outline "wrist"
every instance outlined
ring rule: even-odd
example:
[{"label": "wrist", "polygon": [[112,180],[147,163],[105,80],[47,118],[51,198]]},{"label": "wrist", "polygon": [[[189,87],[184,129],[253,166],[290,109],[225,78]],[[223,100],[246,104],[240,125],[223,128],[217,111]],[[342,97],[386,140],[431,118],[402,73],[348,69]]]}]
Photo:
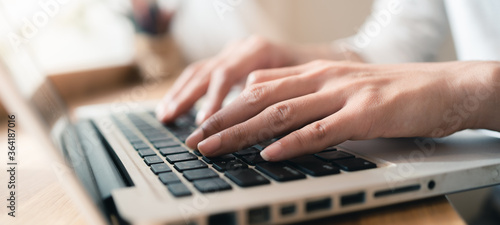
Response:
[{"label": "wrist", "polygon": [[462,104],[463,108],[471,113],[471,117],[466,121],[464,129],[468,128],[473,129],[488,129],[500,131],[500,104],[500,62],[473,62],[475,65],[472,70],[461,71],[466,73],[467,78],[465,82],[462,82],[466,94],[468,95],[462,97],[459,104]]},{"label": "wrist", "polygon": [[487,70],[487,75],[488,73],[487,79],[485,85],[487,85],[488,90],[491,94],[483,106],[484,110],[483,109],[483,114],[479,120],[480,128],[490,129],[493,130],[500,131],[500,70],[500,62],[488,62],[489,67]]}]

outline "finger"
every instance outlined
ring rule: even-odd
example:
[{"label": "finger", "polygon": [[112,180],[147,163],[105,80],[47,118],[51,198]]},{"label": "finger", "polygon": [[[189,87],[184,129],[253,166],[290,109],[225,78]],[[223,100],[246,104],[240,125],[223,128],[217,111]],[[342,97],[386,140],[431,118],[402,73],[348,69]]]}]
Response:
[{"label": "finger", "polygon": [[205,66],[210,63],[214,59],[205,59],[207,60],[202,60],[194,63],[185,68],[173,84],[165,97],[171,97],[176,95],[183,90],[183,86],[184,88],[188,83],[188,82],[192,81],[194,76],[200,72],[203,68]]},{"label": "finger", "polygon": [[277,141],[267,147],[260,153],[263,158],[268,161],[280,161],[304,155],[318,152],[330,146],[336,145],[350,139],[354,133],[354,131],[358,128],[355,121],[359,121],[363,118],[357,118],[354,113],[350,110],[341,109],[341,110],[321,120],[312,123],[302,128],[291,133]]},{"label": "finger", "polygon": [[207,137],[229,127],[242,122],[254,116],[269,106],[275,103],[315,92],[317,87],[313,85],[308,85],[308,81],[301,77],[292,77],[253,86],[244,90],[232,103],[220,110],[208,119],[192,134],[187,138],[186,143],[190,148],[196,148],[198,143]]},{"label": "finger", "polygon": [[255,68],[261,67],[261,65],[257,65],[259,60],[258,59],[259,55],[252,45],[248,45],[235,55],[237,57],[229,58],[227,63],[220,65],[212,74],[212,78],[207,93],[207,97],[202,108],[198,113],[196,120],[197,123],[200,124],[220,109],[225,98],[233,85],[244,78],[246,76]]},{"label": "finger", "polygon": [[173,121],[179,116],[184,114],[190,110],[199,98],[200,99],[206,92],[211,78],[207,76],[203,76],[198,78],[201,80],[195,83],[190,83],[185,89],[185,91],[180,93],[175,99],[171,101],[172,107],[169,107],[171,110],[165,119],[160,121],[164,122],[162,123],[167,123]]},{"label": "finger", "polygon": [[208,117],[212,115],[220,109],[225,98],[229,92],[231,88],[236,82],[234,77],[231,77],[231,73],[229,70],[219,69],[213,73],[211,81],[208,88],[206,98],[204,102],[202,107],[197,114],[196,118],[196,122],[198,125],[205,121]]},{"label": "finger", "polygon": [[278,68],[258,70],[251,72],[247,78],[246,87],[250,86],[254,84],[265,82],[282,78],[286,77],[300,74],[306,71],[310,66],[310,64],[301,64],[303,65],[294,66],[290,67]]},{"label": "finger", "polygon": [[[240,42],[234,42],[227,45],[218,56],[210,59],[202,60],[192,64],[185,69],[158,105],[156,109],[156,113],[157,119],[163,122],[168,122],[174,119],[188,109],[207,91],[208,81],[209,80],[200,76],[210,76],[211,71],[219,64],[223,61],[223,59],[236,49]],[[189,90],[193,90],[194,87],[196,92],[191,95],[185,96],[186,93],[190,94]],[[203,89],[203,94],[198,94]],[[197,80],[196,77],[200,77]],[[190,87],[192,88],[185,88]]]},{"label": "finger", "polygon": [[157,109],[157,116],[160,121],[164,123],[170,122],[183,113],[188,111],[194,104],[195,102],[205,94],[208,88],[210,77],[209,75],[211,72],[221,61],[220,59],[215,59],[207,62],[202,66],[194,71],[194,73],[191,77],[191,79],[182,86],[175,84],[174,85],[176,89],[172,94],[166,96],[159,105]]},{"label": "finger", "polygon": [[[206,156],[211,156],[233,152],[251,145],[256,144],[282,133],[296,129],[308,123],[325,117],[341,108],[343,103],[339,100],[331,101],[331,94],[326,92],[320,92],[307,95],[277,103],[269,107],[254,117],[244,122],[231,127],[216,134],[203,141],[198,145],[198,149]],[[330,102],[330,104],[325,104],[325,102]]]},{"label": "finger", "polygon": [[197,71],[199,71],[205,62],[206,61],[199,61],[201,62],[194,63],[189,66],[185,69],[183,71],[176,80],[164,96],[160,101],[157,106],[155,112],[157,119],[161,121],[169,118],[167,118],[168,111],[172,111],[174,107],[172,106],[171,102],[172,96],[174,96],[186,85],[188,81],[192,80]]}]

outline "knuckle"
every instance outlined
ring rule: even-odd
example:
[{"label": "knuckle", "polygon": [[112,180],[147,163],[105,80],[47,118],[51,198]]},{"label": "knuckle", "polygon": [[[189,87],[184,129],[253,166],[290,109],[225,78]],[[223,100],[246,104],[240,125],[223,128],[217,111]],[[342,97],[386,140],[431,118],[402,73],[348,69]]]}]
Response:
[{"label": "knuckle", "polygon": [[263,53],[271,51],[274,47],[275,46],[272,42],[265,38],[261,36],[253,36],[248,39],[248,42],[246,42],[246,46],[250,51],[252,54],[256,54]]},{"label": "knuckle", "polygon": [[321,121],[317,121],[310,125],[307,130],[311,137],[315,140],[322,140],[326,138],[327,134],[327,129],[325,124]]},{"label": "knuckle", "polygon": [[288,125],[292,120],[293,122],[294,112],[293,108],[291,104],[281,103],[279,103],[272,106],[267,109],[266,118],[268,123],[272,128],[277,129],[281,129]]},{"label": "knuckle", "polygon": [[263,76],[263,71],[261,70],[258,70],[251,72],[248,77],[248,80],[252,81],[252,84],[256,83],[260,83],[261,80]]},{"label": "knuckle", "polygon": [[247,82],[247,86],[251,86],[252,85],[261,83],[264,81],[265,81],[266,74],[266,70],[257,70],[252,72],[248,75]]},{"label": "knuckle", "polygon": [[250,106],[258,104],[260,102],[267,97],[269,93],[268,88],[267,86],[258,84],[256,85],[252,85],[250,86],[242,92],[241,96],[244,103],[250,105]]},{"label": "knuckle", "polygon": [[250,43],[257,46],[258,47],[264,47],[270,44],[270,42],[265,38],[259,35],[254,35],[250,37],[249,40]]},{"label": "knuckle", "polygon": [[[363,88],[359,90],[362,95],[361,105],[368,107],[370,109],[374,107],[376,107],[382,104],[382,100],[384,99],[381,91],[379,87],[372,85],[367,85],[365,84]],[[358,85],[358,87],[360,86],[362,85]]]},{"label": "knuckle", "polygon": [[233,70],[232,68],[228,67],[222,67],[215,69],[213,73],[211,74],[216,78],[218,78],[224,80],[228,80],[230,77]]}]

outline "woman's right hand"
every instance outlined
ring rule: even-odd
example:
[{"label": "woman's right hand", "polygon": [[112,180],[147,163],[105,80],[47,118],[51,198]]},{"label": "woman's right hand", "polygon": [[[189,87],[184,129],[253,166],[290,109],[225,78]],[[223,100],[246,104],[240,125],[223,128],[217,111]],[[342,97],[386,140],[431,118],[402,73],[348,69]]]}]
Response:
[{"label": "woman's right hand", "polygon": [[219,110],[224,99],[234,85],[245,80],[251,72],[260,69],[264,69],[280,67],[292,65],[291,54],[291,48],[271,42],[261,37],[253,36],[243,40],[227,45],[217,56],[196,62],[188,66],[182,73],[157,107],[156,112],[157,117],[161,122],[166,123],[170,122],[180,115],[187,112],[199,98],[206,94],[206,100],[197,114],[196,121],[199,124]]}]

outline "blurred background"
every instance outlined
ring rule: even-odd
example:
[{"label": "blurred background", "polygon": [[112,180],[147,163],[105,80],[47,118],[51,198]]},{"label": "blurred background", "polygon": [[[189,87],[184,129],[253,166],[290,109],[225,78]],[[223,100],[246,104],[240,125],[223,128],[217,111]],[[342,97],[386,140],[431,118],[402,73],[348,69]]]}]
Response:
[{"label": "blurred background", "polygon": [[[324,0],[277,0],[271,1],[254,0],[158,0],[159,9],[173,14],[168,31],[180,46],[185,57],[189,62],[215,54],[230,40],[242,38],[252,33],[257,33],[275,40],[305,43],[326,42],[352,35],[357,31],[370,12],[372,1]],[[11,45],[16,35],[21,45],[30,45],[42,69],[49,73],[120,63],[130,62],[134,57],[134,25],[132,19],[132,1],[126,0],[1,0],[0,15],[6,19],[11,26],[5,30],[1,41]],[[446,45],[443,50],[439,60],[452,60],[454,56],[452,45]]]}]

